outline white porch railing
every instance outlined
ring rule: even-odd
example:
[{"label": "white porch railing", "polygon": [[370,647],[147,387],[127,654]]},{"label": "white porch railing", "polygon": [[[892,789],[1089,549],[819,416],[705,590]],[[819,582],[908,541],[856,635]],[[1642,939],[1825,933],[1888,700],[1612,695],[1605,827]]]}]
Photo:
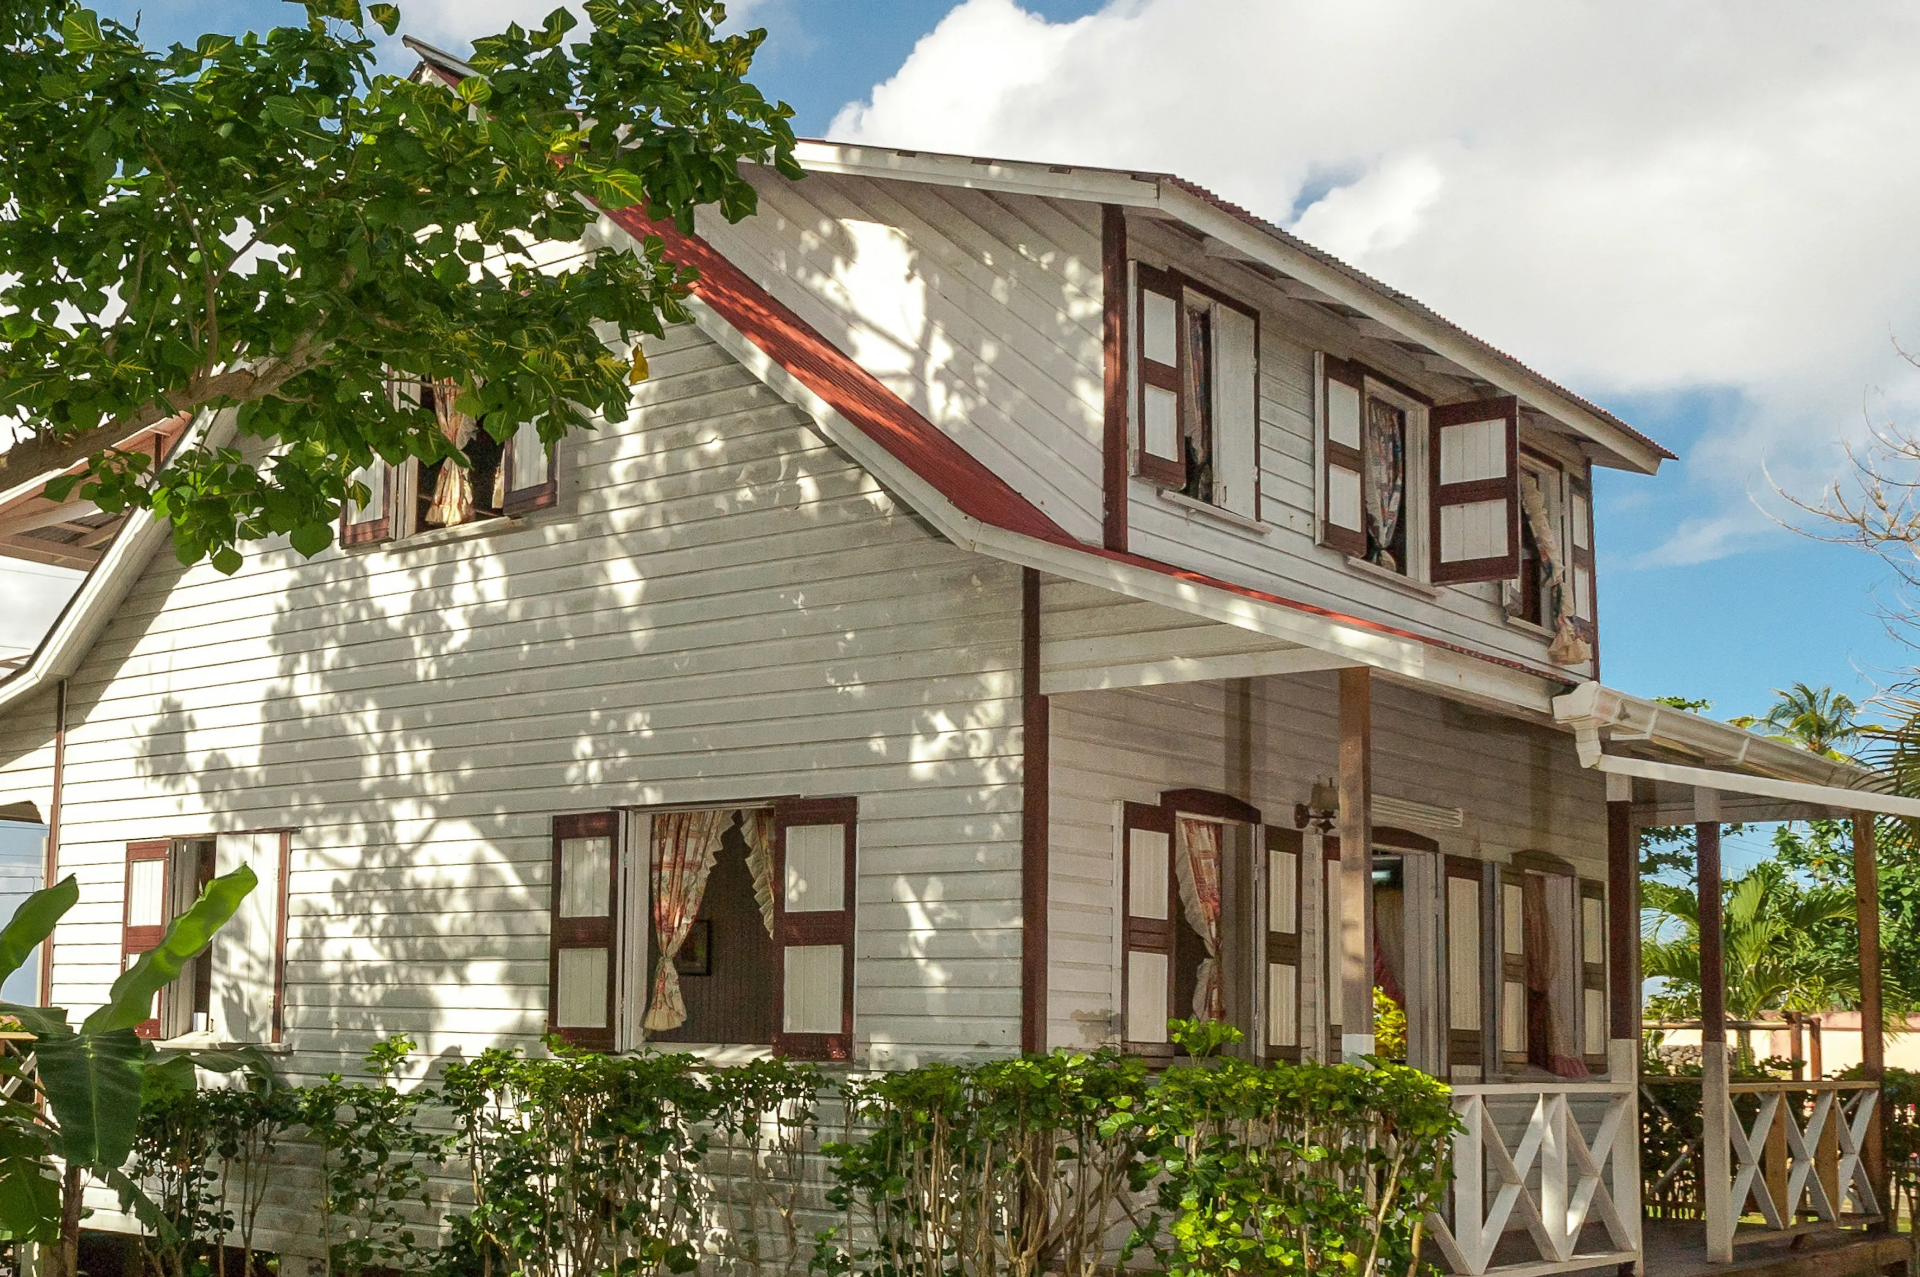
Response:
[{"label": "white porch railing", "polygon": [[[1428,1224],[1443,1258],[1455,1273],[1512,1277],[1561,1272],[1640,1259],[1637,1087],[1629,1082],[1524,1083],[1455,1085],[1453,1105],[1465,1128],[1453,1145],[1455,1177],[1448,1215],[1430,1214]],[[1534,1254],[1497,1254],[1504,1235],[1524,1230]],[[1604,1234],[1604,1245],[1581,1248],[1582,1233],[1591,1222]]]},{"label": "white porch railing", "polygon": [[[1823,1080],[1800,1082],[1734,1082],[1727,1086],[1729,1109],[1726,1122],[1730,1190],[1724,1199],[1713,1193],[1706,1194],[1708,1237],[1744,1241],[1748,1236],[1789,1234],[1877,1221],[1881,1212],[1862,1153],[1880,1096],[1876,1082]],[[1738,1231],[1738,1220],[1750,1205],[1764,1220],[1763,1229]],[[1742,1095],[1755,1097],[1754,1118],[1748,1123],[1734,1108],[1733,1101]],[[1725,1217],[1714,1207],[1724,1200]]]}]

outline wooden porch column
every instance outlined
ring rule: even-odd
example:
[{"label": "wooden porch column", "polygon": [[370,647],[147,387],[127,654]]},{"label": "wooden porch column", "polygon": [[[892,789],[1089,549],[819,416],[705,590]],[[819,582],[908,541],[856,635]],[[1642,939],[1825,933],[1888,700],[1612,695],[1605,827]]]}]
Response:
[{"label": "wooden porch column", "polygon": [[1342,920],[1341,931],[1342,1060],[1351,1061],[1374,1052],[1373,1011],[1373,931],[1371,885],[1371,806],[1370,669],[1360,665],[1339,670],[1339,708],[1340,728],[1338,790]]},{"label": "wooden porch column", "polygon": [[[1853,816],[1855,902],[1860,951],[1859,960],[1863,1079],[1883,1085],[1885,1074],[1884,1023],[1876,837],[1873,813],[1857,812]],[[1893,1212],[1884,1142],[1885,1108],[1882,1094],[1863,1143],[1862,1157],[1880,1209],[1887,1220],[1879,1228],[1890,1229]]]},{"label": "wooden porch column", "polygon": [[1701,985],[1704,1185],[1702,1189],[1707,1256],[1710,1262],[1730,1262],[1733,1256],[1733,1235],[1737,1221],[1732,1207],[1729,1074],[1726,1046],[1720,808],[1718,791],[1696,789],[1697,880]]},{"label": "wooden porch column", "polygon": [[[1639,1130],[1638,1087],[1641,1059],[1641,1016],[1638,864],[1639,836],[1632,809],[1631,778],[1610,774],[1606,775],[1608,828],[1607,967],[1609,1010],[1608,1080],[1631,1086],[1624,1128],[1612,1162],[1612,1194],[1616,1208],[1639,1246],[1644,1235]],[[1620,1273],[1628,1276],[1643,1269],[1643,1262],[1621,1266]]]},{"label": "wooden porch column", "polygon": [[1027,1053],[1044,1053],[1048,1047],[1050,835],[1050,710],[1048,698],[1040,692],[1041,598],[1040,572],[1029,567],[1022,570],[1023,797],[1022,802],[1022,989],[1021,1050]]},{"label": "wooden porch column", "polygon": [[1638,832],[1632,812],[1631,778],[1610,774],[1606,777],[1608,834],[1608,906],[1607,967],[1609,987],[1609,1077],[1614,1082],[1637,1081],[1640,1056],[1641,996],[1635,979],[1639,938],[1638,915]]}]

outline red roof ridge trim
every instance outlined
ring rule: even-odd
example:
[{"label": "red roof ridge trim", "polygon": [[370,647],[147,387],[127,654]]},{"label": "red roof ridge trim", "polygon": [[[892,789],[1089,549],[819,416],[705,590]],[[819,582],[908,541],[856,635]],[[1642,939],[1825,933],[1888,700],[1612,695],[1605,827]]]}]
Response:
[{"label": "red roof ridge trim", "polygon": [[683,235],[672,224],[651,221],[637,207],[610,211],[611,217],[636,237],[658,236],[670,260],[700,272],[692,291],[744,336],[862,432],[977,521],[1054,543],[1078,547],[1080,543],[1005,481],[697,235]]}]

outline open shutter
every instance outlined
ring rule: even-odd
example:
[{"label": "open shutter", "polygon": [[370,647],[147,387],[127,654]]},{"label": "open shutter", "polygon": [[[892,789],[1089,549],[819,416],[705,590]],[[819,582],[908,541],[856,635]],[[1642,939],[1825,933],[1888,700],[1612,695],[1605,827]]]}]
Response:
[{"label": "open shutter", "polygon": [[234,917],[216,933],[204,958],[210,967],[209,1028],[217,1042],[263,1044],[282,1040],[281,990],[283,986],[286,834],[279,832],[221,834],[215,839],[213,873],[224,876],[245,864],[255,873],[259,885],[242,902]]},{"label": "open shutter", "polygon": [[519,425],[504,450],[505,486],[503,513],[512,516],[552,505],[556,499],[555,462],[555,446],[540,439],[537,420]]},{"label": "open shutter", "polygon": [[1609,1011],[1607,994],[1605,886],[1597,880],[1581,879],[1579,883],[1581,982],[1582,1014],[1581,1027],[1582,1053],[1588,1069],[1604,1075],[1608,1065]]},{"label": "open shutter", "polygon": [[1172,274],[1137,263],[1137,324],[1139,332],[1137,470],[1141,475],[1173,487],[1185,486],[1184,433],[1179,356],[1183,323],[1183,290]]},{"label": "open shutter", "polygon": [[1167,808],[1127,802],[1123,810],[1124,849],[1122,895],[1125,911],[1123,925],[1122,1004],[1124,1008],[1123,1049],[1139,1054],[1171,1055],[1168,1025],[1173,1006],[1173,949],[1174,931],[1173,812]]},{"label": "open shutter", "polygon": [[1483,967],[1487,954],[1483,899],[1483,864],[1477,860],[1449,855],[1445,859],[1445,918],[1446,932],[1449,1076],[1453,1081],[1474,1082],[1484,1080],[1487,1066],[1484,1015]]},{"label": "open shutter", "polygon": [[1432,580],[1437,584],[1510,579],[1518,574],[1520,548],[1517,437],[1517,399],[1507,396],[1477,402],[1441,405],[1430,409],[1429,419],[1433,437],[1431,491]]},{"label": "open shutter", "polygon": [[381,542],[391,539],[393,530],[392,497],[396,484],[396,470],[377,458],[372,465],[358,469],[352,475],[352,481],[365,485],[369,494],[368,501],[361,506],[350,499],[343,505],[338,536],[341,546],[351,546]]},{"label": "open shutter", "polygon": [[1365,375],[1357,365],[1324,355],[1320,448],[1322,501],[1320,543],[1355,557],[1367,552],[1362,498],[1364,467],[1361,425]]},{"label": "open shutter", "polygon": [[1588,484],[1580,480],[1569,478],[1567,486],[1568,496],[1568,531],[1570,585],[1573,593],[1572,606],[1576,621],[1584,628],[1590,641],[1593,636],[1592,625],[1596,615],[1594,563],[1595,559],[1591,496]]},{"label": "open shutter", "polygon": [[555,817],[553,824],[550,969],[548,1032],[584,1050],[613,1050],[615,997],[618,836],[619,820],[615,813],[605,812]]},{"label": "open shutter", "polygon": [[1516,1068],[1524,1068],[1528,1060],[1528,1003],[1526,978],[1525,919],[1525,894],[1520,871],[1504,867],[1500,871],[1500,973],[1501,979],[1500,1024],[1501,1046],[1504,1064]]},{"label": "open shutter", "polygon": [[1329,1060],[1339,1062],[1342,1058],[1343,1025],[1338,1018],[1343,1012],[1342,875],[1339,868],[1340,856],[1339,840],[1334,836],[1323,837],[1323,869],[1325,905],[1321,934],[1325,973],[1322,996],[1328,1024]]},{"label": "open shutter", "polygon": [[781,1054],[808,1060],[848,1060],[852,1058],[855,935],[857,800],[847,799],[785,799],[774,806],[775,852],[775,924],[780,964],[774,1045]]},{"label": "open shutter", "polygon": [[[158,946],[164,936],[168,917],[169,866],[171,843],[167,840],[128,843],[123,918],[123,955],[121,969],[126,971],[141,954]],[[162,1029],[158,1011],[135,1028],[139,1036],[157,1039]]]},{"label": "open shutter", "polygon": [[1300,937],[1300,899],[1302,835],[1296,830],[1265,826],[1267,892],[1266,915],[1266,1058],[1296,1062],[1301,1058],[1299,1002],[1301,946]]},{"label": "open shutter", "polygon": [[1215,501],[1226,509],[1251,519],[1259,518],[1258,499],[1259,473],[1258,442],[1257,323],[1254,317],[1230,305],[1217,302],[1211,306],[1213,351],[1212,378],[1215,465],[1213,477]]}]

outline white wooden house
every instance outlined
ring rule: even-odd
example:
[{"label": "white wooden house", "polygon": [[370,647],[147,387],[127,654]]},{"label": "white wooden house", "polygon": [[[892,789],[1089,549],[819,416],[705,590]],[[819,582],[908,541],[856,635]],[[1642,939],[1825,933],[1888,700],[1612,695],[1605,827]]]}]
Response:
[{"label": "white wooden house", "polygon": [[1601,688],[1592,468],[1653,473],[1670,454],[1612,415],[1278,228],[1172,176],[804,143],[800,183],[754,171],[759,215],[685,237],[624,212],[601,218],[586,247],[619,251],[647,233],[700,272],[694,322],[654,344],[628,416],[544,451],[531,435],[475,457],[469,488],[411,465],[368,477],[377,496],[312,560],[266,542],[231,576],[175,562],[162,527],[44,501],[35,482],[0,499],[0,554],[79,554],[92,574],[32,660],[0,685],[0,803],[33,802],[51,827],[48,877],[78,874],[84,896],[54,937],[45,990],[58,1005],[92,1005],[206,873],[249,862],[263,882],[246,916],[156,1008],[157,1037],[269,1044],[298,1076],[349,1066],[378,1037],[406,1031],[436,1060],[556,1034],[601,1050],[660,1043],[728,1056],[771,1050],[869,1068],[1101,1043],[1165,1057],[1169,1015],[1226,1017],[1268,1058],[1342,1060],[1370,1052],[1376,984],[1407,1012],[1407,1060],[1462,1086],[1461,1103],[1573,1126],[1509,1194],[1462,1190],[1450,1228],[1456,1266],[1484,1271],[1510,1218],[1533,1263],[1568,1269],[1638,1256],[1631,830],[1703,788],[1739,803],[1835,803],[1852,770]]}]

